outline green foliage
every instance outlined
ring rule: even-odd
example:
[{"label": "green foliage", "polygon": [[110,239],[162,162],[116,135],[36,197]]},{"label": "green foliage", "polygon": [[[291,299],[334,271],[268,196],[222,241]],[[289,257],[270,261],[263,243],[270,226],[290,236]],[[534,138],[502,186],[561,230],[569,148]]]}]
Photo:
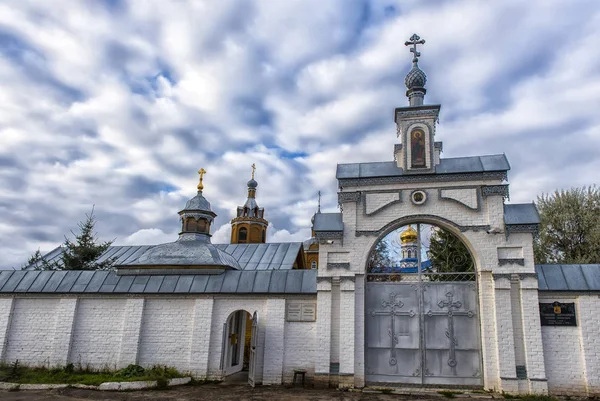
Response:
[{"label": "green foliage", "polygon": [[[469,273],[474,272],[474,261],[469,251],[461,240],[452,233],[441,228],[437,227],[432,231],[428,253],[429,258],[434,271],[440,273]],[[443,275],[436,276],[437,281],[443,281]],[[448,276],[448,280],[455,281],[456,277]]]},{"label": "green foliage", "polygon": [[96,222],[94,214],[94,210],[92,207],[92,212],[86,215],[86,219],[78,223],[79,233],[70,232],[75,237],[74,242],[65,236],[64,249],[60,261],[48,261],[44,258],[39,249],[30,257],[27,263],[23,268],[34,264],[36,270],[102,270],[110,268],[115,260],[108,258],[98,264],[97,259],[112,245],[113,241],[109,241],[98,244],[98,240],[94,228]]},{"label": "green foliage", "polygon": [[371,253],[368,264],[368,271],[376,271],[383,268],[391,266],[393,262],[390,257],[390,253],[389,244],[384,240],[380,240],[375,247],[374,251]]},{"label": "green foliage", "polygon": [[47,367],[30,367],[21,365],[16,360],[14,364],[0,364],[0,381],[6,381],[19,383],[40,384],[73,384],[98,385],[105,382],[124,381],[157,381],[157,387],[166,386],[169,379],[186,376],[174,368],[165,366],[155,366],[149,369],[145,369],[137,365],[131,365],[114,373],[107,368],[99,370],[90,369],[89,367],[83,368],[79,365],[76,367],[71,363],[63,367],[45,368]]},{"label": "green foliage", "polygon": [[116,378],[117,377],[131,377],[140,376],[144,374],[145,370],[144,368],[138,365],[131,364],[127,366],[127,367],[120,370],[115,373]]},{"label": "green foliage", "polygon": [[578,264],[589,263],[600,263],[600,188],[593,186],[585,187],[556,191],[552,194],[540,195],[537,200],[537,207],[539,211],[541,220],[539,236],[534,241],[535,262],[540,264],[553,263]]},{"label": "green foliage", "polygon": [[458,395],[463,394],[462,392],[452,391],[444,390],[442,390],[437,392],[447,398],[454,398]]}]

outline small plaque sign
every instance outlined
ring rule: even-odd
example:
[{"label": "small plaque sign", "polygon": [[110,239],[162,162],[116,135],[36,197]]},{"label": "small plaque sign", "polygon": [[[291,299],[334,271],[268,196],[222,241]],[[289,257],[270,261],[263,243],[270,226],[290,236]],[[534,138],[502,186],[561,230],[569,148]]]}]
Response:
[{"label": "small plaque sign", "polygon": [[561,303],[556,301],[552,303],[539,303],[540,310],[541,326],[577,326],[576,318],[575,303]]}]

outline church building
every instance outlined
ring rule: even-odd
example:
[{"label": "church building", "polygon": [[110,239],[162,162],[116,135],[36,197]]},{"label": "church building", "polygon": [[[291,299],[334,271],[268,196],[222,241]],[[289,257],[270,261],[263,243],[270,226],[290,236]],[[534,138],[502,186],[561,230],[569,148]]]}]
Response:
[{"label": "church building", "polygon": [[[198,378],[225,380],[233,374],[247,372],[249,385],[291,383],[295,370],[304,369],[313,385],[346,388],[380,386],[469,387],[516,394],[556,394],[590,396],[600,394],[600,355],[597,340],[600,324],[596,316],[600,308],[600,265],[534,265],[533,242],[540,220],[535,204],[509,204],[508,162],[504,154],[442,158],[443,144],[435,139],[441,106],[426,103],[426,75],[420,67],[418,47],[426,42],[415,34],[406,43],[412,54],[412,66],[405,78],[407,105],[395,108],[390,133],[399,139],[387,158],[382,154],[382,161],[337,164],[339,213],[321,212],[320,204],[312,219],[312,237],[303,243],[266,243],[267,216],[256,200],[258,184],[253,175],[247,183],[247,198],[232,220],[231,244],[212,244],[211,226],[215,216],[202,182],[205,169],[201,169],[197,194],[180,210],[181,232],[174,242],[152,246],[112,246],[100,259],[112,259],[114,268],[104,271],[49,271],[0,271],[0,362],[60,366],[76,362],[96,368],[120,369],[130,364],[173,366]],[[58,260],[63,249],[58,248],[45,257]]]}]

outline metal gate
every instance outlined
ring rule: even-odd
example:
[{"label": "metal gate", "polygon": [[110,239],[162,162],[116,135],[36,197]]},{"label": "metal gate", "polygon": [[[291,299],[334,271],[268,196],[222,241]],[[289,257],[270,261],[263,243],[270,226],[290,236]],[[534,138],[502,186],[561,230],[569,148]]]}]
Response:
[{"label": "metal gate", "polygon": [[479,319],[475,272],[437,272],[433,267],[423,271],[420,256],[417,272],[412,274],[389,274],[379,273],[367,275],[365,306],[365,374],[368,383],[401,383],[405,384],[477,386],[482,385]]},{"label": "metal gate", "polygon": [[258,334],[258,321],[257,312],[255,311],[252,317],[252,323],[250,348],[249,367],[248,381],[251,386],[255,388],[256,380],[256,358]]}]

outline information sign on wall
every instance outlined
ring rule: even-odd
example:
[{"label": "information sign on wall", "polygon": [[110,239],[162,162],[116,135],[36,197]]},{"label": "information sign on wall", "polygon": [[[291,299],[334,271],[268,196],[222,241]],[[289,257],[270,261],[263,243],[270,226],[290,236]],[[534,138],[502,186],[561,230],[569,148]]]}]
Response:
[{"label": "information sign on wall", "polygon": [[556,301],[552,303],[539,303],[540,310],[541,326],[577,326],[576,318],[575,303],[561,303]]}]

